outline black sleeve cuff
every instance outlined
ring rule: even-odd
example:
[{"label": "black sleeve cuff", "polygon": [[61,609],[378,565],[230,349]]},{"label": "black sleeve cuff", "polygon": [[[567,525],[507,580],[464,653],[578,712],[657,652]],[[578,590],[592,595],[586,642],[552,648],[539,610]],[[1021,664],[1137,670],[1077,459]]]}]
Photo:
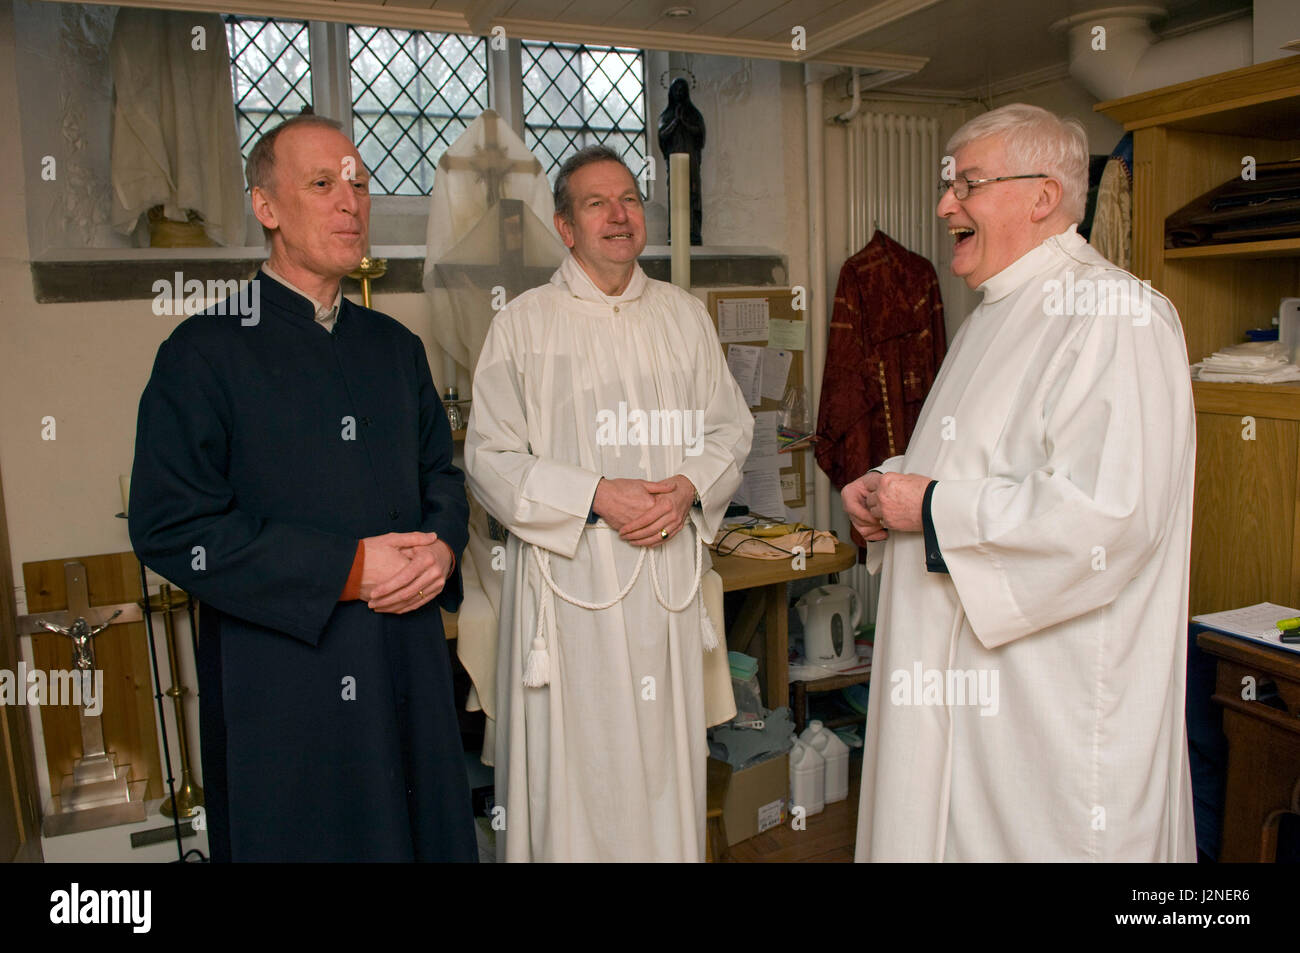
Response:
[{"label": "black sleeve cuff", "polygon": [[932,480],[927,487],[923,499],[922,514],[923,532],[925,547],[926,567],[929,572],[942,573],[949,573],[946,564],[942,556],[933,523],[931,511],[931,499],[937,481]]}]

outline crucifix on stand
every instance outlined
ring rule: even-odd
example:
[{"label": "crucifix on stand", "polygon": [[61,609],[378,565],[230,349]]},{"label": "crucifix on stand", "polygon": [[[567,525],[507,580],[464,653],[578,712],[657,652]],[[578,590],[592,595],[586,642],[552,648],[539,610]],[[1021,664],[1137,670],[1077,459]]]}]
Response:
[{"label": "crucifix on stand", "polygon": [[[131,765],[117,765],[115,754],[106,748],[102,719],[103,699],[88,698],[83,688],[79,713],[82,754],[73,763],[73,773],[63,779],[55,810],[44,817],[43,832],[48,837],[145,820],[146,814],[144,791],[147,781],[131,779]],[[19,620],[21,634],[52,632],[72,639],[73,665],[82,685],[93,684],[96,669],[93,639],[112,625],[141,621],[141,607],[132,603],[92,608],[89,604],[86,567],[80,561],[71,561],[64,564],[68,609],[24,615]],[[93,707],[100,709],[93,715],[88,710]]]}]

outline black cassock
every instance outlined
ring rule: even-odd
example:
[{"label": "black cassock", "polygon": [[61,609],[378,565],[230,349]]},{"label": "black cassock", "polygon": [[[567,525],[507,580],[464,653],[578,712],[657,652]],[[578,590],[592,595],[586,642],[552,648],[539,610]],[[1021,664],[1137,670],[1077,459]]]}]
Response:
[{"label": "black cassock", "polygon": [[[452,463],[452,435],[419,338],[394,319],[343,300],[333,334],[316,322],[308,300],[259,272],[260,307],[255,317],[206,313],[186,319],[161,346],[139,410],[129,512],[132,544],[143,562],[201,600],[199,660],[203,776],[213,860],[475,860],[477,855],[468,786],[453,700],[449,656],[438,606],[455,611],[463,596],[459,562],[468,537],[464,476]],[[417,530],[437,533],[455,552],[458,567],[437,599],[406,615],[375,613],[362,601],[339,603],[361,537]]]}]

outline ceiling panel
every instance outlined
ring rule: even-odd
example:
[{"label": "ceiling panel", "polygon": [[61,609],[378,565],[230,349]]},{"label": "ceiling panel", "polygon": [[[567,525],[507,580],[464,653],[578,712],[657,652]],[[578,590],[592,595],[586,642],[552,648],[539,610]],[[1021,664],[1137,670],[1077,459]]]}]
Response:
[{"label": "ceiling panel", "polygon": [[847,3],[842,0],[788,0],[780,6],[756,17],[742,27],[734,31],[734,35],[753,40],[769,40],[774,34],[780,37],[779,42],[788,43],[794,26],[801,25],[806,27],[809,37],[817,31],[808,25],[814,21],[823,21],[827,12],[840,7],[844,12],[843,19],[864,10],[864,4],[859,0]]},{"label": "ceiling panel", "polygon": [[[448,4],[436,4],[430,0],[380,0],[386,6],[425,10],[436,9],[450,13],[456,13],[461,12]],[[372,0],[360,0],[360,2],[372,2]]]},{"label": "ceiling panel", "polygon": [[505,17],[526,19],[557,20],[566,7],[570,4],[571,0],[517,0],[502,9],[498,8],[498,17]]},{"label": "ceiling panel", "polygon": [[738,31],[774,10],[788,5],[789,0],[739,0],[701,23],[700,29],[695,32],[718,35],[736,35]]},{"label": "ceiling panel", "polygon": [[629,11],[638,5],[634,0],[571,0],[559,17],[566,22],[600,24],[619,24],[625,22]]},{"label": "ceiling panel", "polygon": [[[635,0],[623,8],[618,18],[612,18],[606,21],[609,25],[617,24],[635,28],[685,32],[697,32],[730,8],[755,2],[752,0],[708,0]],[[686,18],[668,18],[661,15],[664,8],[674,5],[689,6],[695,9],[694,15]],[[716,33],[711,27],[707,32]]]},{"label": "ceiling panel", "polygon": [[791,38],[791,30],[795,25],[804,26],[809,38],[825,29],[830,29],[856,15],[872,8],[875,4],[865,3],[861,0],[829,0],[818,4],[806,4],[792,3],[755,21],[747,29],[754,38],[788,43]]},{"label": "ceiling panel", "polygon": [[933,49],[942,37],[963,36],[967,53],[981,46],[1006,40],[1029,39],[1042,35],[1050,24],[1079,10],[1083,5],[1076,0],[945,0],[845,43],[846,48],[894,50],[899,43],[909,43],[914,46],[928,45]]}]

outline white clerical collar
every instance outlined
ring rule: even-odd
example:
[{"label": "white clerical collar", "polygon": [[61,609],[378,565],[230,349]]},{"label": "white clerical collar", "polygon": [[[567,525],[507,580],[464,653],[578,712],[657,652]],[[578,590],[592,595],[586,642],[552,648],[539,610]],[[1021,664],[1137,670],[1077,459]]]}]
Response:
[{"label": "white clerical collar", "polygon": [[616,304],[639,298],[645,289],[648,279],[638,263],[634,263],[634,271],[627,287],[621,295],[612,296],[604,293],[594,282],[571,252],[561,264],[552,280],[556,284],[563,283],[576,298],[596,303]]},{"label": "white clerical collar", "polygon": [[1047,239],[1002,270],[982,283],[976,290],[983,293],[983,303],[990,303],[1005,297],[1021,287],[1048,266],[1052,258],[1060,252],[1073,256],[1086,241],[1077,232],[1077,224],[1071,224],[1068,229]]},{"label": "white clerical collar", "polygon": [[304,298],[310,303],[313,309],[315,320],[327,329],[332,331],[341,303],[341,282],[332,305],[327,307],[274,271],[267,262],[261,266],[263,272],[273,279]]}]

